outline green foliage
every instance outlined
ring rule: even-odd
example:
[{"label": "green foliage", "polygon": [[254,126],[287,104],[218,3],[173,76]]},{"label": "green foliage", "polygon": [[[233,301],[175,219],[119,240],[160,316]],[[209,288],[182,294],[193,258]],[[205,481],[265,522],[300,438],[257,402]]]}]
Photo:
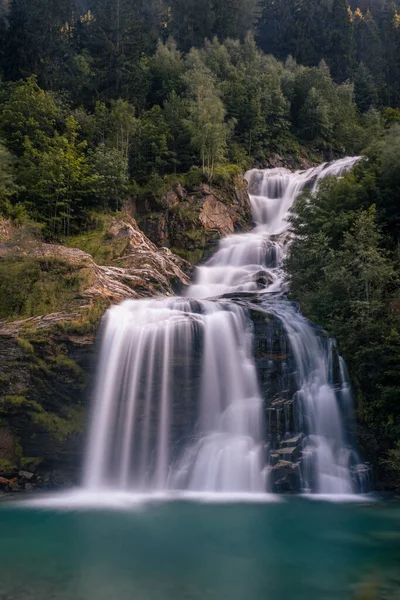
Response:
[{"label": "green foliage", "polygon": [[54,438],[60,441],[64,440],[71,434],[82,431],[84,413],[78,406],[74,408],[70,407],[65,412],[65,417],[61,417],[57,414],[43,410],[39,412],[35,412],[31,414],[32,421],[37,427],[49,433]]},{"label": "green foliage", "polygon": [[100,144],[89,156],[92,172],[98,174],[91,182],[91,186],[96,198],[96,203],[105,210],[109,209],[118,210],[127,197],[129,181],[128,170],[128,158],[117,148],[108,148],[104,144]]},{"label": "green foliage", "polygon": [[30,356],[34,355],[34,348],[30,342],[24,338],[17,338],[17,343],[25,355]]},{"label": "green foliage", "polygon": [[24,81],[10,86],[4,102],[0,109],[0,129],[9,149],[20,157],[24,152],[27,138],[34,149],[43,151],[47,149],[55,132],[56,119],[60,116],[53,96],[39,87],[36,77],[32,75]]},{"label": "green foliage", "polygon": [[21,318],[34,316],[58,311],[78,297],[88,280],[88,274],[85,269],[79,268],[55,258],[45,258],[31,259],[27,258],[3,261],[0,264],[0,318],[10,317]]},{"label": "green foliage", "polygon": [[[297,154],[300,143],[308,148],[305,154],[328,155],[359,152],[369,136],[379,134],[380,119],[369,125],[384,85],[361,64],[354,75],[355,89],[349,82],[337,86],[325,62],[307,68],[290,59],[284,64],[259,49],[251,32],[255,0],[221,0],[165,4],[159,0],[145,4],[123,0],[90,0],[87,11],[71,10],[72,0],[61,0],[59,15],[52,3],[44,17],[56,63],[52,64],[51,55],[43,48],[43,62],[27,55],[38,48],[43,24],[35,21],[50,0],[34,0],[38,13],[31,17],[26,0],[14,0],[3,67],[7,80],[0,88],[0,212],[18,223],[33,219],[42,224],[44,236],[53,239],[74,234],[86,227],[88,216],[93,210],[119,210],[138,188],[159,187],[171,174],[186,173],[193,167],[200,167],[209,179],[228,162],[237,164],[244,170],[267,159],[270,152]],[[346,0],[336,0],[330,12],[314,0],[308,11],[303,0],[283,0],[265,3],[264,11],[273,10],[282,34],[286,17],[296,25],[304,18],[308,25],[296,47],[301,46],[305,64],[312,65],[322,56],[311,48],[314,34],[327,14],[335,14],[339,39],[343,38],[340,21],[347,28]],[[359,22],[359,48],[374,31],[370,19],[361,15]],[[15,68],[10,68],[17,32],[26,43],[25,53],[17,51]],[[61,28],[59,18],[66,18]],[[63,63],[65,75],[60,78]]]},{"label": "green foliage", "polygon": [[212,179],[216,163],[223,162],[227,151],[227,143],[234,124],[225,122],[226,111],[211,73],[201,60],[199,54],[193,50],[188,57],[188,64],[189,68],[184,77],[188,92],[189,101],[188,108],[188,117],[185,124],[190,134],[192,146],[199,152],[203,170]]},{"label": "green foliage", "polygon": [[15,463],[11,461],[6,459],[0,458],[0,473],[11,473],[15,471],[16,469],[16,465]]},{"label": "green foliage", "polygon": [[388,452],[387,459],[382,462],[388,469],[397,474],[395,475],[400,475],[400,440],[395,447]]},{"label": "green foliage", "polygon": [[[390,449],[388,461],[396,460],[397,445],[400,435],[399,419],[400,395],[400,333],[398,284],[400,276],[397,245],[398,232],[391,224],[400,218],[400,207],[398,203],[397,155],[398,132],[392,130],[369,154],[369,159],[360,162],[354,170],[340,179],[331,178],[323,182],[315,196],[304,194],[296,203],[290,220],[295,236],[286,264],[293,297],[300,301],[306,315],[326,328],[328,332],[337,338],[342,352],[349,365],[357,395],[357,410],[361,422],[375,438],[374,444],[361,430],[360,439],[364,451],[373,463],[377,464],[377,453],[372,450],[373,446],[380,448],[378,454],[381,458]],[[375,466],[388,468],[389,462]]]},{"label": "green foliage", "polygon": [[12,214],[12,206],[10,200],[17,192],[17,188],[15,184],[12,167],[13,167],[13,160],[12,156],[4,146],[0,143],[0,214],[6,217],[10,217]]},{"label": "green foliage", "polygon": [[33,471],[43,462],[43,458],[39,457],[22,457],[20,463],[21,469],[24,470]]},{"label": "green foliage", "polygon": [[324,139],[329,138],[332,132],[332,124],[329,117],[329,107],[327,103],[320,92],[313,87],[308,92],[299,117],[300,134],[307,140]]}]

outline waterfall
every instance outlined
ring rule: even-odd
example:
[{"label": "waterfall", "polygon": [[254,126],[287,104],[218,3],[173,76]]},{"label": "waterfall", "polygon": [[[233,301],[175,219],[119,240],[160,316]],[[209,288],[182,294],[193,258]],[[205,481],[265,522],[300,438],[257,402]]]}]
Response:
[{"label": "waterfall", "polygon": [[[263,493],[270,489],[279,490],[278,480],[285,468],[296,481],[296,490],[324,494],[350,494],[359,489],[365,478],[365,472],[344,430],[344,418],[352,412],[350,387],[345,366],[333,342],[304,318],[295,305],[286,299],[287,286],[282,266],[290,238],[287,214],[302,189],[315,190],[320,180],[329,175],[340,175],[359,159],[355,156],[294,173],[285,169],[253,170],[246,174],[255,225],[251,232],[229,236],[221,241],[215,254],[205,265],[198,267],[194,283],[186,291],[185,297],[127,301],[108,310],[103,320],[101,349],[85,466],[84,486],[93,491],[106,489],[148,491],[183,490],[198,492],[238,493]],[[273,393],[261,385],[253,348],[253,324],[249,313],[254,310],[276,320],[282,331],[280,344],[285,346],[290,366],[281,360],[282,381]],[[267,346],[273,348],[272,333],[267,327],[263,334]],[[268,360],[267,378],[273,361]]]}]

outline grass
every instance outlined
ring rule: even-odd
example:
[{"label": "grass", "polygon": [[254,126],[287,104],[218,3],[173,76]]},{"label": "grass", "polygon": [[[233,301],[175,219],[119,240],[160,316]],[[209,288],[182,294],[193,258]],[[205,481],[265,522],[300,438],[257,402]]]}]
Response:
[{"label": "grass", "polygon": [[[60,311],[82,295],[84,289],[90,284],[90,274],[88,269],[78,267],[56,258],[42,258],[34,259],[19,257],[14,259],[5,260],[0,265],[0,318],[27,318]],[[25,344],[24,351],[29,350]]]}]

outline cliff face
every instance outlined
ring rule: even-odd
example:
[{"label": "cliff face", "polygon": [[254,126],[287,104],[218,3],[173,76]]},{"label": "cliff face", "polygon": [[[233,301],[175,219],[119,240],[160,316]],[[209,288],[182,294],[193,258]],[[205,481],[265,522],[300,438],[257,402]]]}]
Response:
[{"label": "cliff face", "polygon": [[243,180],[243,176],[236,175],[230,181],[213,187],[204,183],[197,185],[184,185],[178,183],[170,190],[158,198],[150,194],[145,195],[137,209],[137,217],[141,227],[146,234],[157,246],[170,248],[177,254],[193,264],[198,264],[210,256],[220,238],[238,231],[244,231],[250,229],[252,225],[251,207],[247,189],[247,183]]},{"label": "cliff face", "polygon": [[67,245],[46,244],[28,227],[16,228],[10,222],[0,219],[0,491],[19,490],[75,484],[79,481],[88,415],[89,396],[96,358],[96,333],[102,316],[108,305],[132,298],[179,294],[181,289],[188,284],[193,267],[182,256],[196,263],[211,253],[219,238],[236,230],[251,228],[250,202],[245,185],[238,178],[234,184],[213,188],[202,184],[196,188],[186,189],[178,185],[167,193],[148,203],[147,210],[156,207],[158,212],[147,212],[143,209],[138,218],[153,242],[139,229],[136,220],[126,214],[104,217],[102,226],[65,241]]}]

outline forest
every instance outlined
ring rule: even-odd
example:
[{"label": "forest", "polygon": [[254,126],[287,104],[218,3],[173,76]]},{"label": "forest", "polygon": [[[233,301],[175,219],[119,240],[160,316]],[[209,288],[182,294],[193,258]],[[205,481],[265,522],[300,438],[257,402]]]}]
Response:
[{"label": "forest", "polygon": [[140,198],[141,189],[163,189],[179,174],[205,181],[256,166],[264,167],[275,154],[311,164],[347,155],[366,155],[353,172],[338,181],[326,180],[315,198],[303,195],[293,210],[292,225],[296,240],[286,264],[293,298],[301,302],[305,315],[324,326],[336,339],[349,365],[356,392],[361,431],[356,434],[369,458],[393,478],[400,479],[399,370],[400,353],[398,284],[399,280],[400,160],[400,8],[397,3],[374,0],[187,0],[0,0],[0,214],[18,224],[34,222],[44,239],[59,241],[88,227],[95,211],[118,211],[129,199]]}]

